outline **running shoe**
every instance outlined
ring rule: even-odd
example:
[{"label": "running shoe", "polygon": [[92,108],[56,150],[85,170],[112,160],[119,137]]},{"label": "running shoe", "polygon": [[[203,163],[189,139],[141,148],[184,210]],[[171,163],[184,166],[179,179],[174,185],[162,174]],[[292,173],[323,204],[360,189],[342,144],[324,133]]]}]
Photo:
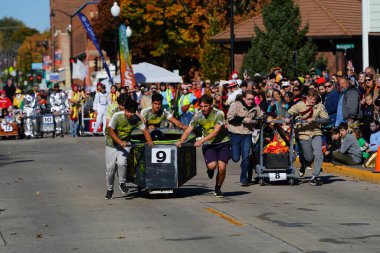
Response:
[{"label": "running shoe", "polygon": [[318,181],[317,177],[313,176],[310,180],[309,184],[313,186],[318,186],[322,184]]},{"label": "running shoe", "polygon": [[126,185],[125,183],[121,183],[119,186],[121,191],[122,191],[123,195],[124,194],[128,193],[129,189]]},{"label": "running shoe", "polygon": [[299,170],[299,177],[303,177],[305,173],[305,167],[303,166],[301,166]]},{"label": "running shoe", "polygon": [[216,170],[211,170],[207,169],[207,174],[210,180],[211,179],[212,179],[214,175],[214,171]]},{"label": "running shoe", "polygon": [[222,192],[221,191],[221,187],[217,186],[216,185],[214,195],[218,198],[223,198],[224,196]]},{"label": "running shoe", "polygon": [[105,197],[107,200],[112,199],[113,194],[113,190],[107,190],[106,196]]}]

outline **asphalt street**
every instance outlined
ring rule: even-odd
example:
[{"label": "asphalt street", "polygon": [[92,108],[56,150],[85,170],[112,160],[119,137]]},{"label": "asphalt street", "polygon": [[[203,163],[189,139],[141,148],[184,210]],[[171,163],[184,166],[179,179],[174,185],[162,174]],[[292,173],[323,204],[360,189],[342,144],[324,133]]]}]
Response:
[{"label": "asphalt street", "polygon": [[[313,187],[303,180],[297,185],[279,184],[260,186],[256,184],[245,188],[239,185],[239,164],[229,162],[227,177],[222,190],[226,196],[220,200],[213,195],[214,181],[207,178],[203,158],[199,149],[197,153],[197,176],[175,191],[173,195],[139,195],[136,186],[129,184],[132,190],[125,196],[116,188],[113,200],[104,200],[106,190],[104,156],[104,139],[100,137],[66,138],[26,140],[0,140],[0,253],[66,252],[160,252],[164,253],[179,252],[280,252],[379,252],[380,230],[380,185],[327,174],[323,174],[324,185]],[[310,178],[309,171],[305,178]]]}]

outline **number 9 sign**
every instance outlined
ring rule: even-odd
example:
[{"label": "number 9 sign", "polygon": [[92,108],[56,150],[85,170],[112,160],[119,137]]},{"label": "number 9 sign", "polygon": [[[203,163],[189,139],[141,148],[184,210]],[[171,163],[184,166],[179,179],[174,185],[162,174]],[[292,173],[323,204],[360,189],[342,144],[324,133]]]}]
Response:
[{"label": "number 9 sign", "polygon": [[151,157],[152,155],[151,162],[152,163],[170,163],[171,161],[171,149],[167,149],[163,148],[164,149],[158,148],[152,148]]}]

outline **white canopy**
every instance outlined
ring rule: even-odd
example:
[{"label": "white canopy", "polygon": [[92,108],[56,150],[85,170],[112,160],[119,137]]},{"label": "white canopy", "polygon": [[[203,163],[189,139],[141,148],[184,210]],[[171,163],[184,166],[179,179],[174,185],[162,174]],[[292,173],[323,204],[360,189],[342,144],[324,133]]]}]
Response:
[{"label": "white canopy", "polygon": [[[137,83],[162,83],[160,82],[169,83],[181,83],[183,82],[182,77],[166,69],[146,62],[142,62],[142,63],[132,65],[135,78]],[[120,83],[120,75],[119,75],[114,78],[114,82],[116,83]],[[108,84],[108,80],[104,80],[102,83]]]}]

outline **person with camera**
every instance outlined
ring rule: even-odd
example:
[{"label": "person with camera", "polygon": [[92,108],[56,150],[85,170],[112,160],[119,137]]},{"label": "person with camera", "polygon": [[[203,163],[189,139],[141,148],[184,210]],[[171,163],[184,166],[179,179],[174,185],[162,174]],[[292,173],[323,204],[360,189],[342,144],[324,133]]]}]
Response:
[{"label": "person with camera", "polygon": [[109,133],[106,137],[105,157],[107,190],[105,198],[110,199],[112,198],[114,191],[114,181],[117,167],[119,179],[119,186],[123,194],[126,194],[129,190],[126,184],[128,155],[130,151],[130,138],[133,131],[138,129],[142,131],[148,146],[154,146],[150,135],[145,125],[141,119],[136,113],[138,108],[138,102],[128,99],[124,105],[124,110],[115,113],[110,120],[108,127]]},{"label": "person with camera", "polygon": [[241,99],[231,104],[227,114],[228,127],[231,147],[231,158],[234,162],[238,162],[242,156],[242,161],[240,167],[241,168],[240,181],[241,186],[247,186],[251,183],[252,177],[252,164],[249,156],[252,144],[252,134],[255,129],[255,118],[263,116],[263,113],[259,107],[254,104],[254,95],[253,91],[244,91]]}]

